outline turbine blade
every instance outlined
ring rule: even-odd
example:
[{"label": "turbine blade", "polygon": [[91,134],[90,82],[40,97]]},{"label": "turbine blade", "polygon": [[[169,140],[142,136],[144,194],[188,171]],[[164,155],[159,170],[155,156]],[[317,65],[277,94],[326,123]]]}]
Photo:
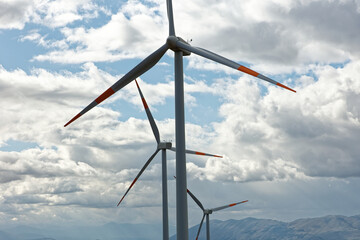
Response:
[{"label": "turbine blade", "polygon": [[284,88],[291,91],[296,92],[296,91],[284,85],[265,76],[237,63],[230,60],[226,58],[212,52],[208,50],[197,47],[193,47],[187,44],[177,40],[176,44],[180,49],[188,51],[203,57],[214,61],[232,68],[236,69],[240,71],[258,78]]},{"label": "turbine blade", "polygon": [[152,115],[145,99],[140,88],[136,79],[135,80],[136,84],[141,98],[142,100],[143,105],[145,110],[152,129],[152,130],[158,144],[160,141],[160,136],[159,131]]},{"label": "turbine blade", "polygon": [[173,15],[172,0],[168,0],[166,1],[167,5],[167,12],[169,24],[169,36],[175,36],[175,29],[174,24]]},{"label": "turbine blade", "polygon": [[214,211],[218,211],[224,209],[235,206],[236,205],[248,202],[248,200],[244,200],[246,201],[242,201],[240,202],[234,203],[227,205],[211,209],[209,210],[212,210],[214,213]]},{"label": "turbine blade", "polygon": [[158,62],[168,49],[168,45],[164,43],[164,45],[150,55],[141,62],[109,88],[79,113],[63,126],[65,127],[77,119],[109,97],[135,79],[147,71],[151,68]]},{"label": "turbine blade", "polygon": [[204,212],[204,208],[200,201],[192,194],[190,190],[187,189],[187,192],[191,197]]},{"label": "turbine blade", "polygon": [[[201,202],[192,194],[190,190],[187,189],[187,192],[191,197],[203,211],[205,210]],[[176,179],[176,176],[173,177]]]},{"label": "turbine blade", "polygon": [[[185,152],[189,154],[191,154],[205,156],[215,157],[222,158],[222,156],[212,154],[200,152],[198,151],[189,150],[185,149]],[[168,149],[173,151],[176,152],[176,148],[174,147],[170,148],[172,149]]]},{"label": "turbine blade", "polygon": [[152,160],[160,150],[161,149],[157,149],[154,153],[147,161],[135,178],[123,196],[117,205],[118,207],[123,200],[127,194],[133,186],[137,181],[141,175],[147,167],[151,162]]},{"label": "turbine blade", "polygon": [[196,240],[198,240],[198,239],[201,229],[205,216],[205,215],[204,213],[200,224],[199,227],[196,238]]}]

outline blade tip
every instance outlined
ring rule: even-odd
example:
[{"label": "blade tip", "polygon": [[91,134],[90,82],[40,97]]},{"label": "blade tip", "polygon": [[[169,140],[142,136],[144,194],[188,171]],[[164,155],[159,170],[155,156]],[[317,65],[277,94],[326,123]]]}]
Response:
[{"label": "blade tip", "polygon": [[296,93],[296,91],[280,83],[277,83],[276,85],[291,91],[295,93]]},{"label": "blade tip", "polygon": [[120,205],[123,200],[125,196],[124,195],[117,205],[117,207]]},{"label": "blade tip", "polygon": [[66,127],[81,116],[80,112],[79,114],[78,114],[74,117],[68,122],[63,126]]}]

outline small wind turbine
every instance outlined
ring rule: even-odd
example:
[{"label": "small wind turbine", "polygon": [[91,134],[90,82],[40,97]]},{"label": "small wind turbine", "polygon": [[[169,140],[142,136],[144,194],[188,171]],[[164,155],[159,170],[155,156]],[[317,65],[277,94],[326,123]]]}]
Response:
[{"label": "small wind turbine", "polygon": [[247,202],[249,201],[247,200],[243,201],[226,205],[219,207],[209,209],[205,209],[200,201],[195,197],[191,191],[187,189],[187,192],[196,203],[202,210],[203,212],[203,216],[201,221],[199,227],[196,238],[196,240],[198,240],[198,236],[199,236],[204,219],[206,216],[206,234],[207,240],[210,240],[210,226],[209,215],[216,211],[222,210],[240,204]]},{"label": "small wind turbine", "polygon": [[227,66],[258,78],[294,92],[296,91],[259,73],[217,54],[202,48],[192,46],[181,38],[176,36],[173,17],[172,0],[166,0],[167,6],[167,14],[169,22],[169,35],[164,44],[158,49],[147,57],[115,83],[74,117],[69,122],[65,124],[65,127],[80,117],[122,88],[153,67],[169,49],[175,52],[174,64],[175,66],[175,122],[176,144],[177,148],[176,155],[176,174],[178,178],[176,184],[176,210],[177,238],[180,240],[188,240],[188,216],[187,212],[186,183],[186,168],[185,145],[185,127],[184,104],[183,68],[183,56],[187,56],[192,53]]},{"label": "small wind turbine", "polygon": [[[127,194],[141,175],[147,167],[151,162],[152,160],[161,149],[162,153],[162,194],[163,216],[163,239],[169,239],[168,220],[168,210],[167,187],[167,167],[166,150],[170,150],[176,152],[176,148],[172,146],[172,142],[164,142],[160,141],[160,134],[158,128],[156,124],[146,101],[136,79],[135,80],[138,91],[140,96],[150,124],[152,130],[155,138],[158,145],[156,150],[147,161],[135,178],[117,205],[118,207]],[[215,155],[186,149],[186,153],[204,156],[217,157],[222,158],[222,156]]]}]

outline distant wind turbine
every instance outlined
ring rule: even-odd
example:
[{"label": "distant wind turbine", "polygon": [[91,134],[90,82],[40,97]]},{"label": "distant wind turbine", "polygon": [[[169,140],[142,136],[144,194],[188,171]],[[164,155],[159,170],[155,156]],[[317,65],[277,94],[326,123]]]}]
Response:
[{"label": "distant wind turbine", "polygon": [[188,217],[186,191],[187,187],[186,180],[186,168],[185,145],[185,127],[184,104],[183,68],[183,56],[187,56],[192,53],[235,69],[294,92],[296,91],[255,71],[248,68],[226,58],[202,48],[192,46],[181,38],[176,36],[173,17],[172,0],[166,0],[167,6],[167,14],[169,22],[169,35],[164,45],[151,54],[147,57],[115,83],[74,117],[69,122],[65,124],[65,127],[77,119],[122,88],[153,67],[169,49],[175,52],[174,64],[175,66],[175,122],[176,144],[177,148],[176,155],[176,174],[178,178],[176,182],[176,208],[177,240],[188,240]]},{"label": "distant wind turbine", "polygon": [[[137,80],[135,80],[139,94],[141,98],[144,108],[152,130],[155,138],[158,145],[155,151],[147,161],[135,178],[117,205],[118,207],[127,194],[156,155],[161,149],[162,153],[162,190],[163,220],[163,239],[169,239],[168,220],[168,209],[167,186],[167,167],[166,150],[170,150],[176,152],[176,148],[172,146],[172,142],[164,142],[160,141],[160,134],[157,126],[152,115],[148,105],[138,84]],[[197,151],[189,150],[185,149],[186,153],[198,155],[202,156],[206,156],[222,158],[222,156],[205,153]]]},{"label": "distant wind turbine", "polygon": [[195,202],[201,209],[203,212],[203,216],[199,226],[198,232],[197,233],[196,240],[198,240],[198,239],[201,229],[205,216],[206,218],[206,236],[207,240],[210,240],[210,224],[209,215],[216,211],[222,210],[227,208],[235,206],[243,203],[248,202],[248,200],[243,201],[230,204],[219,207],[209,209],[205,209],[200,201],[194,196],[192,192],[187,189],[187,192]]}]

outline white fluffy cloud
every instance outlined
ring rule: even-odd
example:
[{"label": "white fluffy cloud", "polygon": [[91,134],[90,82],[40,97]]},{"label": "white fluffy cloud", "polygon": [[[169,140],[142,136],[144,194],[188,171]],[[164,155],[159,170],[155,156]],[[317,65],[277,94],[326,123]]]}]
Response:
[{"label": "white fluffy cloud", "polygon": [[[65,49],[63,45],[55,50],[51,49],[48,53],[40,55],[34,57],[34,60],[41,61],[48,61],[66,63],[82,63],[90,61],[117,61],[123,59],[146,56],[161,46],[166,41],[166,32],[164,28],[163,17],[158,15],[159,10],[159,6],[149,7],[137,1],[130,1],[123,6],[116,14],[112,16],[109,22],[98,28],[92,28],[88,29],[84,27],[71,28],[67,27],[60,30],[65,39],[53,41],[56,43],[63,42],[67,44]],[[39,42],[38,38],[33,40]],[[78,47],[69,47],[74,45]],[[54,46],[54,42],[50,45]]]},{"label": "white fluffy cloud", "polygon": [[[352,30],[359,29],[359,7],[357,1],[246,1],[186,1],[173,1],[177,34],[185,39],[193,38],[193,43],[238,60],[250,62],[267,73],[280,73],[297,72],[287,83],[297,90],[297,94],[272,86],[260,87],[253,78],[241,75],[223,76],[212,84],[196,80],[190,74],[185,85],[187,106],[196,105],[195,93],[207,93],[221,98],[219,113],[223,120],[213,124],[213,131],[206,126],[187,123],[187,145],[190,149],[224,155],[223,159],[187,157],[190,182],[199,179],[220,183],[227,182],[267,182],[276,180],[307,179],[323,177],[344,178],[360,176],[359,160],[360,153],[355,143],[359,142],[359,105],[359,33]],[[0,151],[0,203],[0,221],[6,222],[10,218],[39,220],[44,216],[51,218],[55,215],[65,220],[83,218],[90,207],[93,219],[107,219],[108,208],[114,206],[144,163],[155,149],[156,145],[147,120],[132,118],[121,121],[122,109],[115,111],[109,107],[118,100],[132,103],[142,110],[135,85],[126,87],[99,107],[95,108],[69,127],[62,128],[68,120],[120,77],[109,74],[90,63],[85,63],[79,72],[53,71],[36,68],[27,73],[21,69],[8,70],[0,65],[0,94],[3,100],[0,104],[0,148],[13,140],[37,145],[14,152]],[[90,28],[72,23],[96,17],[99,11],[108,12],[89,0],[75,1],[0,1],[0,29],[22,29],[28,21],[45,26],[61,33],[60,38],[53,39],[37,28],[19,36],[20,41],[34,41],[46,50],[32,60],[64,63],[80,63],[92,61],[115,61],[125,58],[144,57],[164,43],[168,29],[165,11],[165,1],[128,1],[103,25]],[[142,206],[160,207],[159,185],[160,165],[157,157],[142,178],[142,183],[132,190],[125,203],[138,218],[156,219],[158,213],[135,209]],[[173,81],[147,85],[139,79],[144,93],[152,110],[173,96]],[[157,122],[163,140],[174,139],[174,119],[167,119]],[[227,71],[219,65],[191,57],[189,68]],[[64,214],[62,210],[68,205],[86,207],[71,214]],[[169,161],[169,176],[174,170],[174,161]],[[328,62],[341,62],[343,67],[330,66]],[[126,214],[119,214],[119,220],[128,221]]]},{"label": "white fluffy cloud", "polygon": [[10,29],[14,28],[17,29],[21,29],[23,28],[26,21],[28,21],[29,15],[30,15],[31,3],[30,1],[9,1],[1,0],[0,3],[0,29]]},{"label": "white fluffy cloud", "polygon": [[[353,29],[359,29],[360,16],[358,3],[354,1],[265,1],[253,0],[245,2],[229,1],[190,1],[174,2],[174,14],[177,34],[185,39],[193,39],[193,45],[204,47],[235,60],[251,63],[256,69],[270,73],[281,73],[301,70],[308,64],[314,62],[341,62],[359,57],[359,46],[360,34]],[[90,61],[115,61],[126,58],[137,57],[145,57],[164,43],[166,39],[168,28],[166,13],[165,1],[150,2],[129,1],[103,26],[89,29],[82,27],[61,29],[64,39],[49,41],[61,42],[61,47],[50,50],[46,53],[34,57],[35,60],[68,63],[80,63]],[[76,48],[69,48],[75,44]],[[212,69],[219,69],[217,65]],[[196,64],[191,66],[199,68]],[[67,47],[64,49],[64,41]]]},{"label": "white fluffy cloud", "polygon": [[[47,209],[48,213],[35,211],[40,206],[60,206],[75,205],[94,208],[105,208],[114,207],[142,166],[156,148],[156,143],[147,120],[131,118],[124,121],[118,121],[119,113],[103,105],[94,109],[79,121],[66,128],[62,126],[85,105],[93,99],[117,79],[118,77],[107,74],[89,62],[80,72],[72,73],[63,71],[53,72],[42,69],[34,69],[29,73],[19,69],[9,71],[0,66],[0,94],[7,100],[0,103],[0,113],[2,117],[0,121],[0,148],[15,141],[32,144],[27,149],[14,151],[0,151],[0,187],[3,194],[1,199],[3,212],[12,212],[16,215],[23,215],[22,220],[30,219],[35,214],[45,215],[52,213],[62,215],[56,210]],[[131,207],[152,206],[159,207],[160,199],[158,184],[160,174],[159,155],[143,175],[141,184],[133,190],[124,204]],[[141,85],[149,103],[154,105],[163,103],[173,92],[173,82],[153,85],[146,84],[139,79]],[[188,145],[195,149],[201,145],[208,145],[210,135],[199,126],[188,123]],[[110,103],[119,98],[127,100],[135,104],[143,111],[135,84],[132,83],[119,94],[107,102]],[[157,123],[163,140],[174,140],[174,119],[166,119]],[[205,87],[203,82],[186,84],[190,98],[193,92],[211,92],[211,89]],[[160,89],[163,94],[151,94]],[[121,215],[121,219],[126,220],[126,216]],[[174,156],[169,153],[169,159]],[[148,199],[154,199],[149,204]]]},{"label": "white fluffy cloud", "polygon": [[360,61],[353,61],[340,68],[336,68],[329,66],[319,66],[312,69],[316,80],[308,76],[303,76],[296,80],[296,94],[271,86],[266,94],[262,96],[261,91],[255,81],[245,77],[236,81],[230,81],[222,92],[225,102],[219,110],[225,120],[214,124],[217,137],[213,146],[217,152],[226,154],[228,158],[220,159],[211,159],[203,166],[195,166],[190,164],[189,168],[195,175],[205,179],[221,181],[249,181],[283,179],[291,177],[336,177],[343,178],[360,176],[359,160],[360,153],[355,143],[360,140],[360,107],[360,86],[358,80],[360,76]]},{"label": "white fluffy cloud", "polygon": [[[2,201],[7,204],[41,204],[55,205],[70,204],[98,207],[109,207],[128,186],[141,167],[155,149],[156,145],[147,121],[131,118],[123,122],[117,119],[119,114],[110,109],[98,107],[70,128],[63,129],[63,124],[85,104],[104,89],[117,78],[101,71],[92,64],[84,64],[84,71],[77,73],[62,72],[54,73],[36,68],[30,75],[21,70],[8,71],[2,67],[0,73],[1,94],[7,101],[1,103],[1,141],[3,146],[10,138],[19,141],[36,143],[38,147],[18,152],[1,152],[0,177],[4,194]],[[340,68],[328,66],[315,66],[312,71],[315,77],[303,76],[296,80],[296,94],[271,86],[264,95],[254,79],[243,77],[237,80],[220,80],[207,88],[203,81],[187,85],[188,93],[203,91],[221,96],[224,100],[219,112],[225,120],[214,124],[214,134],[206,128],[193,124],[187,124],[187,144],[190,149],[225,155],[224,159],[188,157],[189,177],[221,182],[240,182],[285,180],[293,178],[326,177],[346,178],[360,176],[360,170],[357,166],[360,153],[353,143],[359,141],[359,86],[358,82],[360,62],[352,61]],[[145,95],[152,104],[161,104],[173,90],[170,84],[150,85],[140,81]],[[159,180],[160,166],[157,158],[143,176],[144,185],[135,191],[147,192]],[[162,139],[174,139],[174,121],[170,119],[158,123]],[[122,90],[128,100],[139,105],[135,85]],[[107,189],[108,198],[91,201],[102,189]],[[155,88],[164,90],[163,94],[153,97]],[[141,199],[137,199],[135,205],[142,204]],[[175,170],[170,163],[170,172]],[[36,180],[38,184],[28,184]]]},{"label": "white fluffy cloud", "polygon": [[108,14],[108,11],[102,7],[94,4],[92,0],[81,0],[77,1],[65,0],[56,1],[48,0],[0,0],[0,29],[23,29],[26,23],[30,22],[47,26],[53,28],[65,26],[70,23],[81,20],[97,17],[100,11],[104,12]]}]

